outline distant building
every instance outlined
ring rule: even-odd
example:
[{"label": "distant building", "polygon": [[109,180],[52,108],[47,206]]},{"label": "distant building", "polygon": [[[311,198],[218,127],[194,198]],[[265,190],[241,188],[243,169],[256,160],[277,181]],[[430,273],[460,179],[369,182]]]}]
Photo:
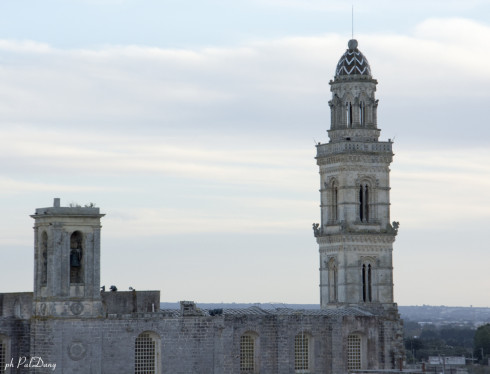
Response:
[{"label": "distant building", "polygon": [[100,219],[104,216],[96,207],[62,207],[58,198],[52,207],[40,208],[31,216],[34,220],[34,293],[0,293],[0,369],[8,373],[77,373],[117,374],[124,373],[240,374],[251,373],[345,373],[357,370],[381,370],[396,368],[404,358],[402,325],[393,296],[392,248],[399,224],[390,222],[389,167],[393,157],[391,141],[380,142],[377,120],[376,80],[372,78],[369,64],[357,47],[357,41],[351,40],[346,51],[338,63],[334,80],[330,82],[332,90],[330,142],[317,145],[317,162],[320,168],[321,222],[313,225],[314,234],[319,245],[320,261],[320,310],[298,310],[287,308],[264,309],[256,306],[245,309],[200,309],[193,302],[182,301],[179,309],[160,310],[160,291],[100,292]]},{"label": "distant building", "polygon": [[451,365],[456,366],[460,365],[461,366],[466,364],[466,358],[463,356],[429,356],[428,360],[428,364],[431,365]]}]

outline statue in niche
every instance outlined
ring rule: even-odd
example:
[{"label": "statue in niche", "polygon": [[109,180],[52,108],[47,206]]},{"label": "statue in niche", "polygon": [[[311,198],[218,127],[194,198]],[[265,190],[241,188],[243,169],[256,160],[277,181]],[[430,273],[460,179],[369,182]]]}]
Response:
[{"label": "statue in niche", "polygon": [[71,235],[70,242],[70,283],[78,283],[82,282],[81,278],[82,256],[83,252],[82,245],[82,235],[78,232],[76,232]]}]

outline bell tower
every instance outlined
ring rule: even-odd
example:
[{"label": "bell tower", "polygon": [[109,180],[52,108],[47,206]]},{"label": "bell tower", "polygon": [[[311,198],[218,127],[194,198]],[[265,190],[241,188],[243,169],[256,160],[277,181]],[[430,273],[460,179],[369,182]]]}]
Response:
[{"label": "bell tower", "polygon": [[96,317],[102,315],[102,308],[100,292],[100,218],[105,215],[99,213],[99,208],[91,206],[61,207],[59,198],[55,198],[53,207],[35,209],[35,214],[30,216],[35,220],[34,232],[34,312],[37,317]]},{"label": "bell tower", "polygon": [[316,159],[320,170],[321,222],[312,225],[320,253],[320,292],[322,308],[358,305],[365,307],[391,309],[393,305],[393,279],[392,250],[398,227],[398,222],[390,223],[390,196],[389,167],[393,157],[391,140],[379,141],[380,130],[377,125],[377,110],[378,102],[375,98],[377,81],[373,79],[368,61],[359,50],[357,40],[349,40],[348,48],[339,60],[336,70],[334,80],[330,82],[332,98],[329,102],[331,113],[331,125],[328,131],[330,142],[317,145]]}]

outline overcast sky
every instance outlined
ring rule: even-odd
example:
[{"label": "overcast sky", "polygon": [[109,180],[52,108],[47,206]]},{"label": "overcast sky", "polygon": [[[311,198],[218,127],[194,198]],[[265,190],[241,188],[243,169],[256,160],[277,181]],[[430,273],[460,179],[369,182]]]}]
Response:
[{"label": "overcast sky", "polygon": [[[351,35],[351,2],[319,0],[12,0],[0,2],[0,228],[0,292],[31,291],[33,286],[33,221],[29,216],[38,207],[52,206],[53,197],[60,197],[62,204],[95,202],[103,213],[101,285],[162,290],[162,301],[319,303],[318,249],[310,225],[319,221],[319,178],[314,143],[328,141],[330,88],[328,83]],[[394,161],[391,167],[392,220],[400,221],[400,231],[394,246],[395,300],[401,305],[490,306],[490,247],[488,237],[490,222],[490,48],[490,1],[420,1],[356,0],[354,33],[378,83],[380,139],[394,139]]]}]

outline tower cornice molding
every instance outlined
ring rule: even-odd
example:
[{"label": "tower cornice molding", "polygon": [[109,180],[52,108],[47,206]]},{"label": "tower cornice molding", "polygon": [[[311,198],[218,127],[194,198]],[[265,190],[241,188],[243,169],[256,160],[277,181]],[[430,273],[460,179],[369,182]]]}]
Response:
[{"label": "tower cornice molding", "polygon": [[367,254],[393,252],[393,246],[389,243],[382,243],[386,246],[364,244],[366,245],[345,245],[347,244],[324,247],[320,247],[319,252],[321,255],[325,255],[334,256],[342,252],[352,252],[361,253],[365,255]]},{"label": "tower cornice molding", "polygon": [[386,173],[390,171],[388,165],[384,164],[385,165],[375,166],[356,165],[352,165],[346,166],[348,165],[328,164],[321,164],[320,167],[320,174],[329,174],[329,180],[332,178],[338,179],[338,174],[345,172],[381,173]]},{"label": "tower cornice molding", "polygon": [[[342,140],[344,141],[324,143],[317,145],[317,157],[320,157],[332,154],[341,154],[345,153],[350,154],[356,153],[373,154],[392,154],[392,146],[393,142],[389,141],[385,142],[373,141],[367,141]],[[349,130],[333,130],[336,132],[342,132],[345,136],[349,135]]]},{"label": "tower cornice molding", "polygon": [[[317,161],[317,165],[342,164],[350,164],[355,168],[351,170],[357,170],[363,166],[358,164],[374,164],[387,165],[391,164],[393,158],[393,154],[386,155],[372,154],[354,154],[350,153],[348,154],[336,154],[321,156],[316,157]],[[356,164],[360,166],[354,165]]]},{"label": "tower cornice molding", "polygon": [[347,243],[355,244],[358,243],[366,243],[389,244],[394,243],[396,237],[396,233],[370,233],[365,232],[361,233],[352,233],[344,234],[340,233],[336,234],[326,234],[316,237],[318,245],[327,244],[340,243],[344,245]]}]

